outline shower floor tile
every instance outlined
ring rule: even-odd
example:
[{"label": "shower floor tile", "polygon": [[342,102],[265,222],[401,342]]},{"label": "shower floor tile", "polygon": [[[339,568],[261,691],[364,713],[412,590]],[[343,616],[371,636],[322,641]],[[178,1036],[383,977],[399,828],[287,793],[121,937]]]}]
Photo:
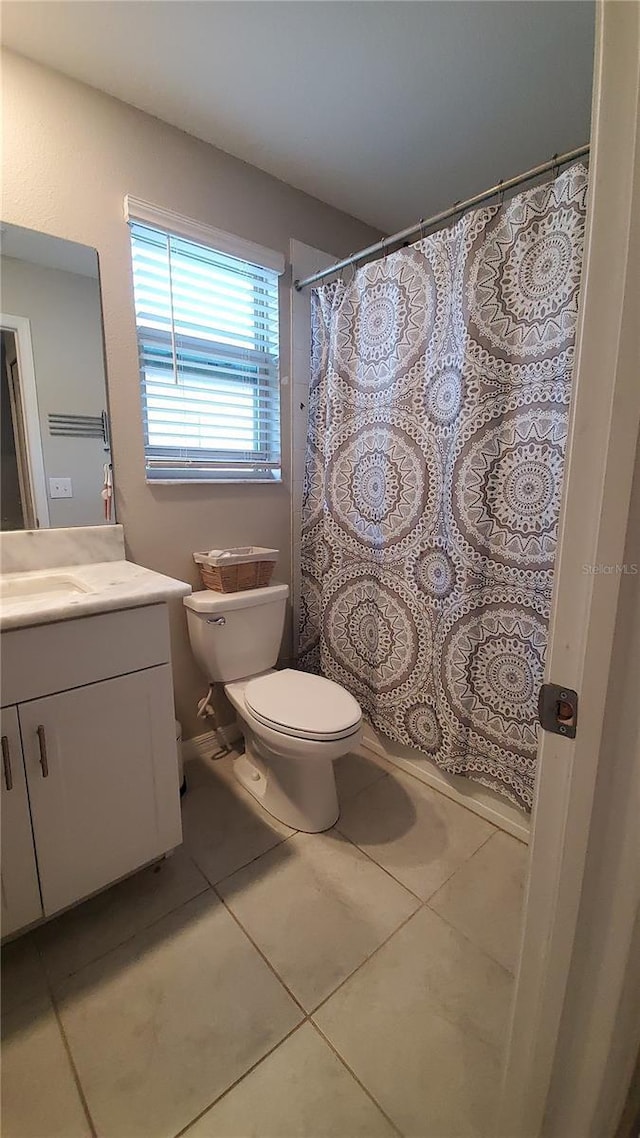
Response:
[{"label": "shower floor tile", "polygon": [[184,846],[169,861],[143,871],[3,949],[3,1075],[10,1083],[5,1109],[12,1138],[98,1135],[107,1138],[300,1138],[392,1138],[490,1138],[512,987],[526,848],[474,814],[375,757],[358,752],[335,764],[342,812],[337,827],[323,835],[298,834],[268,816],[234,780],[230,760],[192,759],[186,766],[188,791],[183,802]]}]

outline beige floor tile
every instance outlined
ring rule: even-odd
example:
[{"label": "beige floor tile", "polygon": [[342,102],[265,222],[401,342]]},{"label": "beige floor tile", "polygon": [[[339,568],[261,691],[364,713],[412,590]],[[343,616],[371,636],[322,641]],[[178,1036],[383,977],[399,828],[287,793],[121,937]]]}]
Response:
[{"label": "beige floor tile", "polygon": [[112,952],[82,970],[60,987],[58,996],[61,1018],[100,1138],[167,1138],[181,1129],[281,1040],[300,1020],[300,1012],[220,901],[207,891]]},{"label": "beige floor tile", "polygon": [[507,1024],[512,982],[507,972],[424,907],[400,930],[313,1015],[316,1023],[403,1133],[428,1138],[470,1138],[477,1135],[491,1136],[491,1120],[500,1073],[499,1055]]},{"label": "beige floor tile", "polygon": [[522,917],[524,887],[528,860],[528,847],[506,833],[499,831],[430,899],[430,906],[513,973],[517,963]]},{"label": "beige floor tile", "polygon": [[[503,1046],[507,1029],[514,980],[510,973],[428,907],[422,907],[365,966],[370,978],[363,985],[378,1000],[378,991],[383,997],[385,983],[397,968],[402,971],[395,990],[388,994],[397,1013],[405,1007],[410,1012],[412,1000],[419,1001],[465,1031],[472,1033],[497,1049]],[[357,987],[355,975],[344,987]],[[334,1002],[331,997],[325,1006]]]},{"label": "beige floor tile", "polygon": [[38,954],[32,934],[26,934],[2,947],[0,968],[1,976],[1,1010],[4,1015],[20,1005],[37,997],[48,997],[48,992],[45,974]]},{"label": "beige floor tile", "polygon": [[157,920],[208,888],[208,883],[182,847],[168,858],[136,873],[43,926],[35,935],[47,973],[55,989],[59,982],[128,939]]},{"label": "beige floor tile", "polygon": [[324,834],[299,834],[217,885],[218,891],[285,982],[307,1010],[313,1008],[342,982],[375,948],[417,908],[417,900],[350,843],[334,831]]},{"label": "beige floor tile", "polygon": [[422,899],[427,899],[495,830],[491,824],[412,777],[395,773],[377,781],[346,803],[337,824],[337,828]]},{"label": "beige floor tile", "polygon": [[335,1055],[310,1024],[304,1024],[186,1132],[185,1138],[393,1138],[396,1132]]},{"label": "beige floor tile", "polygon": [[37,999],[5,1015],[2,1022],[2,1132],[5,1138],[88,1138],[91,1131],[76,1085],[67,1053],[50,1002]]},{"label": "beige floor tile", "polygon": [[[225,759],[225,771],[211,771],[199,762],[187,771],[188,789],[182,803],[184,845],[200,869],[212,884],[250,862],[295,832],[270,816],[236,781],[230,773],[229,764]],[[194,780],[193,770],[198,771]]]},{"label": "beige floor tile", "polygon": [[371,756],[355,752],[350,752],[334,762],[334,768],[339,802],[342,806],[348,799],[353,797],[366,787],[372,784],[384,776],[387,771],[381,760],[375,759]]}]

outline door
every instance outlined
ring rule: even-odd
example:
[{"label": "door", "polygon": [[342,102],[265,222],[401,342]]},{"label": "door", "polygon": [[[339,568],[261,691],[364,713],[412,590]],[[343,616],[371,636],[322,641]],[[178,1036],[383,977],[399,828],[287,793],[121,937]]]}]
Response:
[{"label": "door", "polygon": [[[637,1012],[640,975],[638,904],[638,668],[638,619],[637,502],[630,506],[640,434],[640,385],[638,381],[638,314],[640,310],[640,147],[640,6],[607,1],[598,3],[595,81],[591,142],[590,195],[569,446],[565,474],[563,517],[555,569],[555,594],[545,678],[577,690],[580,699],[576,739],[543,733],[539,750],[539,770],[525,920],[499,1118],[494,1132],[516,1138],[613,1137],[640,1040]],[[616,621],[630,640],[619,657]]]},{"label": "door", "polygon": [[181,842],[181,829],[170,665],[164,665],[79,688],[19,705],[19,711],[44,911],[48,916],[125,875]]},{"label": "door", "polygon": [[24,495],[22,504],[25,511],[25,523],[32,528],[45,528],[49,526],[49,511],[33,355],[29,318],[1,313],[0,318],[0,328],[5,335],[10,333],[12,348],[8,358],[10,364],[8,377],[11,413],[16,434],[16,444],[20,465],[21,489]]},{"label": "door", "polygon": [[2,936],[6,936],[42,917],[42,908],[38,879],[17,711],[14,706],[2,709],[2,756],[1,793],[2,854],[1,885]]}]

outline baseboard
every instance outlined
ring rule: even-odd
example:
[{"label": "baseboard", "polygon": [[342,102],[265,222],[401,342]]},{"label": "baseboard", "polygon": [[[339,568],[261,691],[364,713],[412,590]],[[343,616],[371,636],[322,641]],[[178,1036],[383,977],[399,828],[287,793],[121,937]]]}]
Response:
[{"label": "baseboard", "polygon": [[239,728],[235,722],[220,727],[215,731],[208,731],[202,734],[183,741],[182,746],[183,761],[199,757],[209,758],[212,753],[219,751],[224,746],[232,748],[242,736]]},{"label": "baseboard", "polygon": [[440,771],[433,765],[427,767],[424,757],[407,747],[401,748],[380,736],[370,724],[365,723],[362,748],[371,752],[423,782],[526,844],[529,842],[529,822],[525,814],[487,788],[459,776],[450,776]]}]

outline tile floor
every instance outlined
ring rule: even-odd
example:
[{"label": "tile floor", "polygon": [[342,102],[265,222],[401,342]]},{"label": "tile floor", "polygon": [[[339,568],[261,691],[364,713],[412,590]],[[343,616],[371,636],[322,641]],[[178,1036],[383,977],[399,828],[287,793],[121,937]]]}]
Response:
[{"label": "tile floor", "polygon": [[297,833],[271,819],[233,780],[229,761],[194,760],[186,766],[189,788],[183,804],[185,839],[182,850],[4,948],[2,976],[3,1138],[243,1138],[386,1138],[397,1134],[419,1138],[493,1138],[491,1124],[511,995],[527,848],[464,808],[373,758],[353,754],[336,764],[342,812],[336,827],[322,836]]}]

